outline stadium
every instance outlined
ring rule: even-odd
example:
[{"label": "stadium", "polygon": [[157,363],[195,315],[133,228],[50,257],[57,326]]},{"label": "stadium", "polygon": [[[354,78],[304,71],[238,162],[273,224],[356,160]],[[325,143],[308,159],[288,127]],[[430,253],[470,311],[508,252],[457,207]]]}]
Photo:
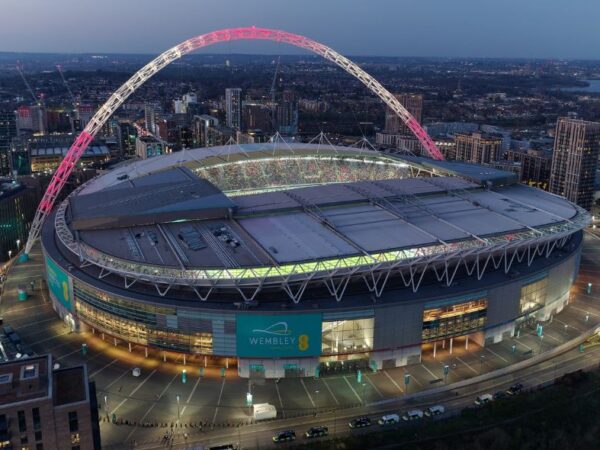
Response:
[{"label": "stadium", "polygon": [[216,364],[235,363],[241,377],[313,376],[344,364],[354,367],[387,368],[415,363],[440,346],[475,348],[514,335],[531,321],[546,320],[565,305],[578,270],[583,229],[589,221],[588,213],[562,198],[518,183],[515,175],[486,167],[330,145],[273,142],[195,149],[127,163],[86,183],[62,202],[45,223],[41,236],[50,294],[55,311],[75,330],[92,331],[122,343],[204,357]]}]

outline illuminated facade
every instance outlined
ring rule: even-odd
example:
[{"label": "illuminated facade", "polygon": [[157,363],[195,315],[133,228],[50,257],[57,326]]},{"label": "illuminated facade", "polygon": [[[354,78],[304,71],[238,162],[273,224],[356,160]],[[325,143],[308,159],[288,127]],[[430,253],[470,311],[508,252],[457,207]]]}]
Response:
[{"label": "illuminated facade", "polygon": [[392,156],[365,150],[304,144],[288,147],[267,143],[197,149],[137,162],[93,179],[61,203],[46,224],[42,235],[50,294],[55,310],[76,329],[89,330],[114,338],[119,345],[134,344],[155,349],[205,356],[217,364],[221,357],[236,362],[241,377],[310,376],[348,359],[364,367],[392,367],[415,363],[436,343],[461,338],[480,346],[514,334],[525,318],[545,320],[565,305],[578,269],[582,227],[589,221],[587,213],[572,204],[532,188],[515,184],[513,175],[487,168],[470,172],[471,166],[414,157]]}]

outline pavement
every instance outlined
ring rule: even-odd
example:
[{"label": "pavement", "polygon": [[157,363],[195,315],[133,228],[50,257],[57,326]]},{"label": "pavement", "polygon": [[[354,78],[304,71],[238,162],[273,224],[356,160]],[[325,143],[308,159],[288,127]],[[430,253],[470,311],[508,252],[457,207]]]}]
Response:
[{"label": "pavement", "polygon": [[[451,413],[471,403],[478,393],[505,388],[517,380],[533,386],[553,380],[556,376],[579,368],[597,365],[600,360],[600,345],[580,353],[576,347],[546,361],[536,362],[543,353],[576,339],[584,332],[600,322],[600,237],[589,234],[585,238],[580,273],[573,288],[570,304],[549,323],[544,324],[544,340],[539,340],[533,328],[522,331],[521,336],[482,348],[470,341],[468,351],[460,339],[455,339],[453,353],[438,346],[436,358],[428,351],[421,364],[364,374],[361,384],[354,373],[340,374],[318,378],[292,378],[252,383],[239,377],[233,365],[221,377],[221,367],[209,365],[199,376],[205,360],[200,357],[188,357],[184,363],[182,355],[151,351],[147,358],[143,347],[133,345],[130,353],[127,344],[93,333],[72,333],[53,311],[43,281],[43,259],[38,245],[32,252],[28,263],[12,265],[0,301],[0,312],[5,324],[10,324],[37,354],[52,353],[60,365],[71,366],[87,363],[89,376],[96,384],[100,412],[103,448],[192,448],[192,443],[208,445],[239,442],[243,448],[270,448],[274,431],[295,428],[298,436],[312,425],[328,425],[331,434],[341,435],[350,432],[347,423],[350,418],[366,414],[375,417],[389,411],[401,411],[410,407],[442,402]],[[278,408],[278,421],[252,424],[249,408],[245,405],[246,394],[250,389],[255,403],[271,403]],[[481,376],[529,359],[533,366],[481,381]],[[36,286],[26,301],[17,301],[17,285],[29,286],[32,280]],[[586,294],[587,282],[596,282],[598,293]],[[84,356],[81,351],[81,343],[87,343],[90,351]],[[472,380],[473,384],[456,389],[463,380]],[[135,366],[142,370],[138,378],[131,373]],[[404,385],[405,373],[410,373],[410,384]],[[446,364],[451,368],[445,379],[443,369]],[[187,371],[187,382],[183,383],[181,373]],[[110,423],[114,413],[119,423]],[[437,394],[425,395],[426,390]]]}]

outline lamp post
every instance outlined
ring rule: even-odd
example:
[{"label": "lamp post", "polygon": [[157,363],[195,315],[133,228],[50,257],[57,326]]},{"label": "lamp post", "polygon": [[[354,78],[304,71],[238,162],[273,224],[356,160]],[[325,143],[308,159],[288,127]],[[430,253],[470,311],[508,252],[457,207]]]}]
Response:
[{"label": "lamp post", "polygon": [[17,239],[16,241],[17,251],[19,250],[20,244],[21,243],[20,239]]},{"label": "lamp post", "polygon": [[178,395],[176,396],[177,406],[177,420],[179,423],[180,419],[180,396]]},{"label": "lamp post", "polygon": [[8,258],[10,259],[12,254],[12,250],[8,250]]},{"label": "lamp post", "polygon": [[482,373],[483,369],[483,364],[485,357],[485,355],[480,355],[480,374]]}]

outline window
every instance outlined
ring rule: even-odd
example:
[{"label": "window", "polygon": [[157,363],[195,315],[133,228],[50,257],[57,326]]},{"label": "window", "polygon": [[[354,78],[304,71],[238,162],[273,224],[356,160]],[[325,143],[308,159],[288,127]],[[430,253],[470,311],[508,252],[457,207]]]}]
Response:
[{"label": "window", "polygon": [[40,431],[35,431],[35,441],[42,441],[42,432]]},{"label": "window", "polygon": [[80,446],[78,445],[74,446],[73,447],[72,445],[71,450],[80,450]]},{"label": "window", "polygon": [[27,430],[26,423],[25,412],[23,411],[18,411],[18,421],[19,431],[22,432],[26,432]]},{"label": "window", "polygon": [[27,444],[28,442],[28,438],[26,434],[25,435],[21,435],[20,438],[20,443],[23,444]]},{"label": "window", "polygon": [[32,409],[33,422],[34,430],[39,431],[37,430],[41,430],[41,424],[40,411],[38,407]]},{"label": "window", "polygon": [[74,432],[78,431],[78,419],[76,410],[68,413],[69,425],[70,432]]},{"label": "window", "polygon": [[22,368],[22,374],[21,379],[32,379],[37,377],[37,364],[29,364],[31,365],[27,365]]},{"label": "window", "polygon": [[343,354],[367,352],[371,350],[373,345],[374,318],[366,318],[364,319],[329,321],[323,321],[322,326],[322,354]]},{"label": "window", "polygon": [[36,446],[36,450],[44,450],[43,443],[37,443]]},{"label": "window", "polygon": [[483,298],[466,302],[434,308],[424,310],[423,319],[422,339],[424,342],[456,336],[461,336],[482,329],[485,325],[487,317],[487,299]]},{"label": "window", "polygon": [[521,289],[520,302],[520,310],[522,314],[534,311],[544,306],[546,301],[548,278],[544,277],[543,279],[524,285]]}]

